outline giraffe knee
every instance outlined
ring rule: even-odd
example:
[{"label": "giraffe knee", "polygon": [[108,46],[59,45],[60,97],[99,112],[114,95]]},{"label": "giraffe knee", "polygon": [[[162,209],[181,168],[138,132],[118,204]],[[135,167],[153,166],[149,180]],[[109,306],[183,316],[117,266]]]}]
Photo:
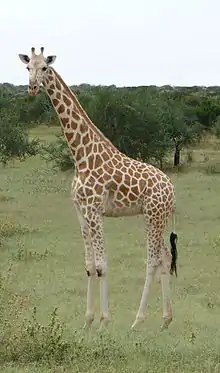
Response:
[{"label": "giraffe knee", "polygon": [[88,277],[93,276],[95,276],[96,271],[95,273],[95,271],[86,269],[86,272]]},{"label": "giraffe knee", "polygon": [[[103,270],[98,268],[99,269],[96,269],[97,276],[99,277],[103,277],[104,275],[104,274]],[[89,271],[91,270],[86,269],[87,276],[89,277],[96,274],[95,273],[94,271]]]},{"label": "giraffe knee", "polygon": [[170,272],[171,265],[172,259],[170,253],[166,253],[162,258],[161,269],[161,274],[169,274]]},{"label": "giraffe knee", "polygon": [[88,277],[93,276],[96,274],[95,267],[93,264],[90,263],[86,265],[85,269]]},{"label": "giraffe knee", "polygon": [[104,277],[106,275],[107,271],[107,265],[106,263],[102,263],[96,266],[96,272],[98,277]]},{"label": "giraffe knee", "polygon": [[170,252],[166,249],[162,258],[162,264],[164,268],[165,266],[165,270],[169,272],[170,270],[171,265],[172,261],[172,257]]},{"label": "giraffe knee", "polygon": [[100,269],[96,269],[97,275],[98,277],[102,277],[102,270]]}]

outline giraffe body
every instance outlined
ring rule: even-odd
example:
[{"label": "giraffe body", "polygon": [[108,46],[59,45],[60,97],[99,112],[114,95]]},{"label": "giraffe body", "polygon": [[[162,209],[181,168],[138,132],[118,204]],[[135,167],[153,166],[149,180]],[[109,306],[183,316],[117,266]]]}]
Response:
[{"label": "giraffe body", "polygon": [[[118,217],[125,216],[140,215],[147,212],[153,216],[157,213],[156,208],[159,204],[164,205],[165,209],[162,214],[166,212],[168,218],[170,210],[172,212],[173,202],[173,187],[166,175],[158,169],[154,167],[141,162],[130,159],[122,154],[121,169],[109,166],[109,163],[113,164],[117,162],[117,159],[113,156],[110,162],[106,162],[106,170],[100,175],[101,170],[97,169],[91,170],[80,175],[75,179],[72,188],[74,191],[74,196],[76,196],[76,189],[79,189],[81,185],[89,185],[88,193],[91,187],[93,190],[97,188],[103,195],[103,215],[107,217]],[[100,164],[102,170],[104,162]],[[102,185],[100,189],[99,179]]]},{"label": "giraffe body", "polygon": [[94,318],[93,302],[94,282],[96,273],[100,279],[100,300],[101,326],[108,323],[107,269],[107,260],[104,243],[103,220],[104,216],[112,217],[136,215],[140,214],[144,216],[146,237],[148,242],[148,252],[146,278],[139,308],[133,327],[143,319],[147,305],[151,282],[157,269],[161,269],[161,281],[163,301],[163,327],[167,327],[172,319],[171,303],[169,293],[169,282],[171,263],[171,255],[164,242],[164,233],[168,218],[174,214],[175,203],[174,188],[169,178],[160,170],[152,166],[133,159],[120,152],[102,133],[93,123],[82,108],[73,92],[69,89],[57,72],[49,65],[55,60],[55,56],[43,57],[43,47],[39,56],[35,54],[34,47],[30,58],[26,55],[19,55],[21,60],[26,63],[29,71],[29,93],[35,95],[42,83],[57,113],[67,142],[73,157],[75,165],[75,173],[71,190],[71,196],[78,215],[85,248],[85,264],[88,277],[86,322],[85,326],[90,326]]}]

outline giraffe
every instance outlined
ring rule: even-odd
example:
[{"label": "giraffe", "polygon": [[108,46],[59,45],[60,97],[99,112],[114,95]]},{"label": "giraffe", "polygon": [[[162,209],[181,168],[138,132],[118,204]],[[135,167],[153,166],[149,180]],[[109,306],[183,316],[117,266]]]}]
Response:
[{"label": "giraffe", "polygon": [[[41,47],[40,54],[35,54],[35,48],[31,47],[31,56],[19,53],[19,58],[26,66],[29,72],[29,82],[28,91],[30,95],[36,96],[42,84],[58,116],[65,137],[75,164],[75,172],[71,188],[71,197],[77,213],[85,250],[85,268],[88,276],[87,291],[87,301],[84,328],[90,328],[94,319],[94,287],[96,275],[99,279],[100,295],[100,328],[107,326],[109,319],[108,308],[107,263],[107,254],[105,248],[103,223],[104,217],[113,217],[139,215],[143,215],[148,250],[145,281],[139,308],[131,329],[144,320],[148,303],[150,288],[156,272],[160,270],[163,315],[161,329],[167,328],[172,320],[172,312],[170,292],[170,277],[176,270],[177,250],[176,246],[177,236],[175,232],[175,198],[174,187],[169,177],[156,167],[131,158],[119,151],[107,137],[99,130],[88,116],[80,104],[78,99],[51,65],[56,59],[55,55],[44,56],[44,47]],[[165,244],[164,236],[167,220],[172,217],[173,231],[170,236],[171,252]]]}]

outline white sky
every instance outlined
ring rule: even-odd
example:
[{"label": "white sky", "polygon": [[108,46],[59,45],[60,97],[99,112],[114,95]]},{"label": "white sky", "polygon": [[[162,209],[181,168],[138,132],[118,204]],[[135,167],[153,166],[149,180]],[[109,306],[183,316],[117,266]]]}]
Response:
[{"label": "white sky", "polygon": [[28,72],[17,56],[18,53],[29,54],[33,45],[38,51],[41,45],[45,47],[45,54],[56,54],[57,58],[54,67],[61,75],[68,85],[85,83],[109,85],[114,84],[119,86],[146,85],[220,85],[220,0],[59,0],[0,0],[0,82],[7,82],[15,84],[28,84]]}]

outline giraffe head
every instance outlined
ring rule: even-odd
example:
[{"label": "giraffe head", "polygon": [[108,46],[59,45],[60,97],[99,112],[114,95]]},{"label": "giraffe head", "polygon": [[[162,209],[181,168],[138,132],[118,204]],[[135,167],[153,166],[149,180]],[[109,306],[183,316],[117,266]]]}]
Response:
[{"label": "giraffe head", "polygon": [[55,60],[57,56],[51,55],[47,57],[44,57],[43,53],[44,51],[44,47],[41,47],[41,52],[39,55],[35,54],[35,49],[33,46],[31,49],[31,54],[30,58],[28,55],[23,54],[19,54],[19,57],[23,63],[27,65],[27,68],[29,72],[29,83],[28,90],[29,94],[34,95],[36,95],[47,73],[48,66],[52,64]]}]

